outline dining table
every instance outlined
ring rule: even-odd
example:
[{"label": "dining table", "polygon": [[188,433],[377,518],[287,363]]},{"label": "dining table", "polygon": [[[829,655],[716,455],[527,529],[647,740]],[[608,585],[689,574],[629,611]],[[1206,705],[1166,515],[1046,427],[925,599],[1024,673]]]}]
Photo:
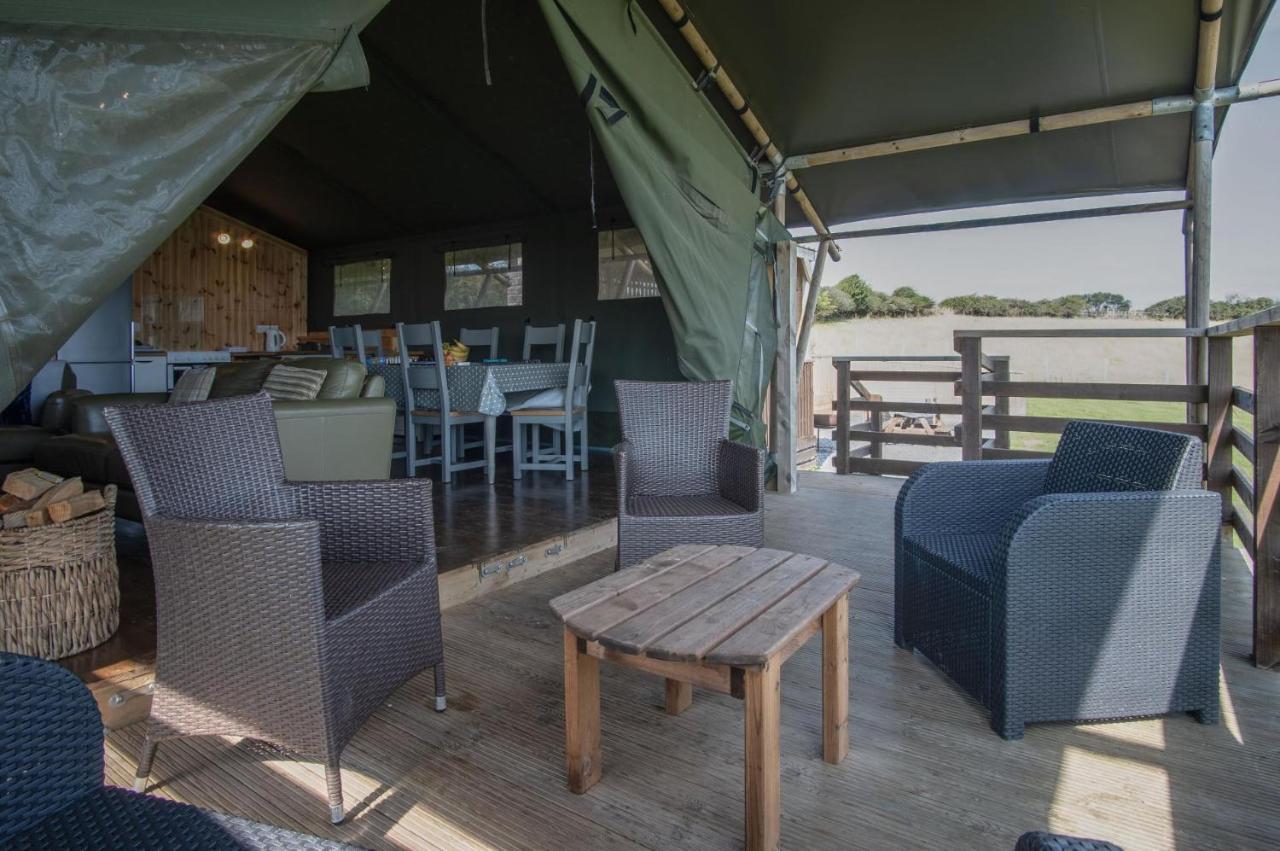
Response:
[{"label": "dining table", "polygon": [[[521,361],[517,362],[496,362],[460,362],[447,367],[445,375],[449,393],[451,410],[457,413],[480,414],[485,417],[485,451],[487,480],[491,485],[495,482],[496,419],[511,407],[543,390],[566,388],[568,380],[569,364],[562,362]],[[386,396],[393,399],[401,410],[440,410],[440,391],[436,386],[414,388],[412,404],[407,405],[401,364],[397,358],[373,358],[366,363],[370,375],[380,375],[384,379]],[[436,364],[429,361],[415,361],[408,364],[411,370],[430,370],[427,384],[434,384]]]}]

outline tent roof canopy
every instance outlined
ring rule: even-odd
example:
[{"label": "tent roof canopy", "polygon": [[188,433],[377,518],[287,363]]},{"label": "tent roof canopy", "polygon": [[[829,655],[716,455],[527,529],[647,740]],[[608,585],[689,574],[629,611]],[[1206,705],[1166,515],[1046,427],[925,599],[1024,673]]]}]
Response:
[{"label": "tent roof canopy", "polygon": [[[308,95],[212,197],[212,203],[312,248],[586,209],[591,199],[586,121],[536,4],[489,3],[484,31],[475,4],[426,4],[393,0],[360,35],[371,71],[369,88]],[[1114,0],[1049,4],[1004,0],[975,4],[849,0],[770,0],[745,7],[734,0],[686,0],[685,7],[785,156],[1192,91],[1199,10],[1197,0]],[[1191,117],[1177,114],[815,167],[800,173],[806,191],[829,226],[866,218],[1003,203],[1174,188],[1185,185]],[[1240,0],[1225,7],[1217,85],[1236,85],[1273,0]],[[694,76],[702,70],[656,0],[639,2]],[[707,94],[747,151],[754,146],[713,86]],[[619,198],[597,153],[596,203],[605,207]],[[484,35],[493,85],[485,84]],[[788,224],[806,224],[793,208]]]}]

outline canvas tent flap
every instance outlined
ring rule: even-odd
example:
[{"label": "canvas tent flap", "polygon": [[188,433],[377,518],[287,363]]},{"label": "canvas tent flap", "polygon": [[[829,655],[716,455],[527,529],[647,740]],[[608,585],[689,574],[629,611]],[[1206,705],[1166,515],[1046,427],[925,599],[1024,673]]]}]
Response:
[{"label": "canvas tent flap", "polygon": [[776,236],[754,190],[755,174],[740,146],[705,99],[692,88],[687,74],[643,11],[626,0],[540,0],[541,6],[630,215],[662,277],[662,298],[672,327],[681,373],[692,380],[733,379],[735,387],[735,435],[762,445],[765,437],[760,417],[776,341],[765,263],[769,238]]},{"label": "canvas tent flap", "polygon": [[266,18],[254,32],[252,7],[242,2],[223,4],[215,16],[194,3],[56,2],[0,6],[0,189],[0,401],[9,402],[79,325],[212,190],[302,96],[334,70],[330,84],[359,81],[358,44],[349,38],[354,26],[370,18],[382,2],[330,0],[315,7],[331,16],[319,21],[301,2],[292,4],[293,20]]}]

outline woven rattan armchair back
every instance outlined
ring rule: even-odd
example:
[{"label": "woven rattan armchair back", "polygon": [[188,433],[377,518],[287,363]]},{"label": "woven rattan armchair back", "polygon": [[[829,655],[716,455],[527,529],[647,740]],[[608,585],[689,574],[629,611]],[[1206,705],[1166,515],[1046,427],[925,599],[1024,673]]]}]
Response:
[{"label": "woven rattan armchair back", "polygon": [[615,385],[623,438],[629,443],[635,479],[631,484],[632,493],[678,495],[716,492],[719,486],[717,472],[718,446],[728,435],[732,388],[730,381],[690,382],[648,382],[618,380]]}]

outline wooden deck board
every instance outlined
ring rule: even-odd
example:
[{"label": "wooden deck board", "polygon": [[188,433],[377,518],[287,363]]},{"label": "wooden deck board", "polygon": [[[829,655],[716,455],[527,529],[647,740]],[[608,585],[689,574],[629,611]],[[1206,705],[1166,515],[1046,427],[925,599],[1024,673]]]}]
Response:
[{"label": "wooden deck board", "polygon": [[[837,767],[821,761],[821,640],[815,636],[782,669],[782,848],[1011,848],[1019,832],[1042,829],[1107,838],[1132,851],[1161,848],[1273,848],[1280,844],[1280,712],[1280,676],[1249,665],[1249,571],[1234,551],[1224,561],[1223,724],[1205,728],[1184,716],[1109,724],[1029,726],[1024,741],[1004,742],[989,730],[985,713],[922,658],[892,646],[892,509],[898,481],[805,473],[799,495],[767,499],[767,544],[836,560],[862,572],[862,581],[851,600],[849,756]],[[663,680],[608,664],[601,667],[603,777],[586,795],[572,795],[564,785],[561,628],[547,601],[612,570],[612,552],[603,552],[489,595],[444,614],[451,711],[432,713],[429,671],[395,693],[358,733],[342,760],[350,823],[334,828],[326,820],[323,770],[247,741],[212,739],[162,744],[152,777],[155,793],[374,848],[482,849],[739,848],[742,840],[742,703],[701,689],[682,715],[665,714]],[[106,777],[127,786],[143,728],[137,724],[109,734]]]}]

